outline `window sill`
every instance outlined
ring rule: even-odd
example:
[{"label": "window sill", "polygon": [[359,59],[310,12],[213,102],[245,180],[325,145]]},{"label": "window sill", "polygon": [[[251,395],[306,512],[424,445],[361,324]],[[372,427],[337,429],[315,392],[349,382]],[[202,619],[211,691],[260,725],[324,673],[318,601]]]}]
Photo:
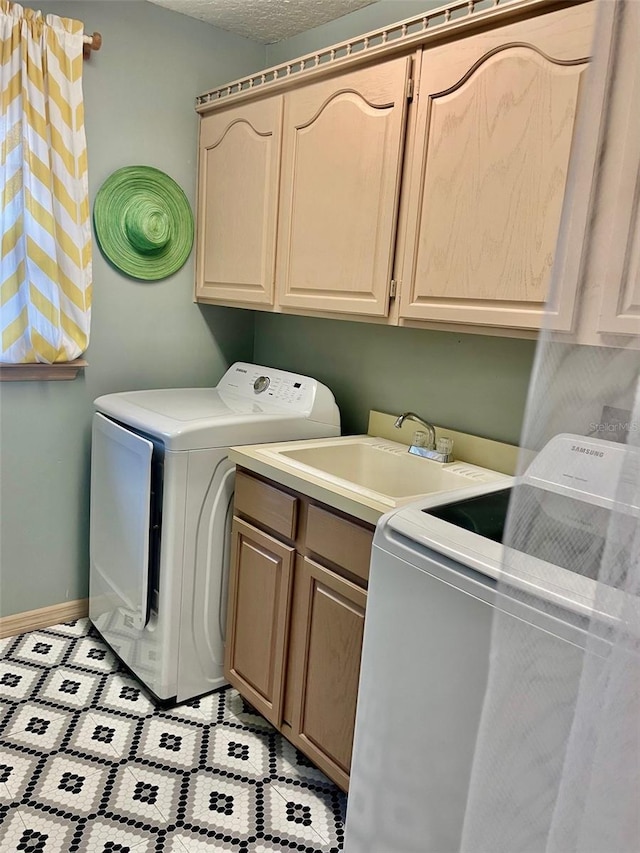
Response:
[{"label": "window sill", "polygon": [[40,381],[71,380],[75,379],[80,371],[88,364],[86,360],[79,358],[71,362],[50,364],[31,363],[27,364],[8,364],[0,363],[0,381]]}]

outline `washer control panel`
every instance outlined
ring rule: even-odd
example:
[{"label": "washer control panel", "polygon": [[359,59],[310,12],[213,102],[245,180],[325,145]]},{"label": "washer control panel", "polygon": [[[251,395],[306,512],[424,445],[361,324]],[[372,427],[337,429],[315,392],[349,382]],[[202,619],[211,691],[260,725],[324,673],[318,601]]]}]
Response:
[{"label": "washer control panel", "polygon": [[323,386],[314,379],[286,371],[244,363],[236,363],[227,372],[218,385],[219,390],[225,389],[243,397],[266,403],[270,402],[298,412],[310,412],[313,407],[318,388]]}]

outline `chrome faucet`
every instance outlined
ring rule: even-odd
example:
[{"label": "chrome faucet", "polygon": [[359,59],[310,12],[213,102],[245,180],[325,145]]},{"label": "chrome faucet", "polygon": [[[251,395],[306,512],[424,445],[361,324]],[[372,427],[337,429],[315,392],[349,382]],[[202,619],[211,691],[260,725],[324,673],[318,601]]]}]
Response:
[{"label": "chrome faucet", "polygon": [[409,411],[399,415],[394,423],[395,428],[400,429],[405,420],[410,420],[419,424],[425,428],[428,434],[428,442],[425,449],[431,450],[435,449],[436,444],[435,427],[430,423],[425,421],[414,413]]},{"label": "chrome faucet", "polygon": [[[409,447],[408,452],[421,457],[442,463],[449,463],[453,461],[452,446],[453,448],[453,441],[445,436],[439,439],[436,446],[436,439],[435,428],[431,423],[427,422],[412,412],[406,412],[397,417],[394,423],[394,427],[400,429],[405,420],[411,420],[419,424],[426,430],[428,438],[426,445],[413,444]],[[415,435],[413,440],[416,441]]]}]

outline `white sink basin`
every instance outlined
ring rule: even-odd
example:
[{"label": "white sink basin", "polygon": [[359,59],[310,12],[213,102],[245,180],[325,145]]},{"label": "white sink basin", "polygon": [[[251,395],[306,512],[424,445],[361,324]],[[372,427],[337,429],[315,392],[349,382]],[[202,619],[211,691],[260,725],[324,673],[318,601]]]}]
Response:
[{"label": "white sink basin", "polygon": [[355,436],[333,439],[325,439],[290,443],[280,446],[272,445],[264,449],[263,454],[322,480],[373,498],[388,506],[394,506],[426,494],[453,491],[505,478],[503,474],[462,462],[444,464],[410,455],[406,446],[398,443],[368,436]]}]

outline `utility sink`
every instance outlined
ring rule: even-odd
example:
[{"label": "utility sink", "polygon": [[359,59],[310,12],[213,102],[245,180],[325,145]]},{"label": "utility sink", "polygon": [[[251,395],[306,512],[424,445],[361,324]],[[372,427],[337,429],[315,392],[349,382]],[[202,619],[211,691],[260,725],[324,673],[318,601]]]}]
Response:
[{"label": "utility sink", "polygon": [[506,478],[503,474],[463,462],[441,463],[410,455],[406,445],[369,436],[353,436],[333,439],[322,439],[265,446],[262,456],[277,459],[280,463],[311,475],[315,478],[372,498],[388,506],[394,506],[426,494],[453,491]]}]

